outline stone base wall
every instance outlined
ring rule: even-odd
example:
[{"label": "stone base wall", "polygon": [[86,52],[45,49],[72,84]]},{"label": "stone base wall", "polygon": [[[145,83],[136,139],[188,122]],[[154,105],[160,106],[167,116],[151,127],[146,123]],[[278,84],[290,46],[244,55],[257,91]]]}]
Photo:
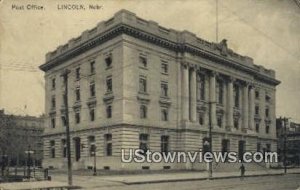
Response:
[{"label": "stone base wall", "polygon": [[[119,126],[108,128],[81,132],[71,133],[71,151],[73,167],[75,169],[84,169],[93,168],[94,164],[94,156],[90,154],[89,146],[90,142],[88,140],[90,136],[95,136],[96,152],[96,165],[97,169],[124,170],[140,170],[144,169],[157,170],[170,169],[207,170],[207,164],[198,162],[194,163],[189,162],[185,163],[137,163],[133,162],[129,163],[121,163],[121,150],[124,149],[126,153],[125,155],[128,159],[128,149],[138,149],[140,141],[139,138],[139,133],[148,134],[148,144],[150,152],[160,151],[161,145],[161,140],[160,138],[163,134],[169,136],[169,152],[180,151],[189,152],[202,151],[203,147],[203,138],[207,137],[207,132],[198,130],[185,130],[177,131],[168,129],[154,128],[150,128],[135,126]],[[212,138],[213,151],[222,151],[222,140],[225,139],[229,140],[229,144],[228,151],[233,151],[238,152],[239,141],[245,141],[245,151],[256,152],[257,148],[257,143],[260,143],[261,149],[265,148],[266,144],[270,144],[273,152],[277,147],[277,141],[270,139],[262,139],[255,136],[250,136],[235,134],[231,134],[219,132],[214,132]],[[62,144],[62,139],[64,139],[64,135],[58,135],[44,136],[44,154],[43,167],[62,168],[67,168],[67,159],[63,157]],[[106,156],[105,143],[104,135],[108,133],[112,134],[112,156]],[[76,152],[73,137],[81,139],[80,158],[77,162],[74,156]],[[55,141],[55,158],[51,158],[51,148],[50,141]]]}]

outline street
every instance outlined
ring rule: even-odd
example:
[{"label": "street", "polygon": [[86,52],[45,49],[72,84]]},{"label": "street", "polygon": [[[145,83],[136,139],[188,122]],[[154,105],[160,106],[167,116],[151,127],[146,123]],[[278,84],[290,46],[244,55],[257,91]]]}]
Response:
[{"label": "street", "polygon": [[[200,189],[215,190],[264,190],[295,190],[300,187],[300,174],[287,174],[289,175],[280,176],[250,177],[246,177],[243,181],[238,178],[210,180],[191,181],[177,182],[155,183],[147,184],[129,185],[119,182],[105,180],[100,177],[82,176],[74,176],[75,185],[79,185],[83,187],[83,189],[93,190],[100,189],[123,190],[137,190],[141,189],[146,190],[165,190],[170,188],[170,187],[174,190],[196,190]],[[65,181],[66,177],[65,175],[60,175],[56,176],[53,176],[55,181]]]}]

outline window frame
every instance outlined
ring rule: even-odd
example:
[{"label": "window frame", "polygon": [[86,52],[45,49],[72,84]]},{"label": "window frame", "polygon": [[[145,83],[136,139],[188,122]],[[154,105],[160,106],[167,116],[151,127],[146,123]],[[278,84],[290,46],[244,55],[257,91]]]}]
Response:
[{"label": "window frame", "polygon": [[106,93],[112,93],[113,91],[113,85],[112,76],[107,76],[106,79]]},{"label": "window frame", "polygon": [[140,75],[139,80],[139,92],[142,93],[147,93],[147,80],[146,76]]},{"label": "window frame", "polygon": [[111,153],[113,153],[112,140],[112,135],[111,133],[107,133],[105,134],[104,135],[105,151],[105,156],[110,156],[114,155]]},{"label": "window frame", "polygon": [[106,118],[109,118],[107,119],[112,118],[112,105],[107,105],[106,108]]},{"label": "window frame", "polygon": [[147,107],[146,105],[140,105],[140,118],[142,119],[146,119],[147,117],[147,110],[148,112]]},{"label": "window frame", "polygon": [[161,153],[165,153],[169,152],[169,138],[171,138],[167,135],[162,135],[161,138]]}]

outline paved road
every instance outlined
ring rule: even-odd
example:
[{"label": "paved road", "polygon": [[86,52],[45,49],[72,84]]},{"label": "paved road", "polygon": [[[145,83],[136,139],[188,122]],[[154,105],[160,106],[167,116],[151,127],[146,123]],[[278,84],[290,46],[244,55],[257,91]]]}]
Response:
[{"label": "paved road", "polygon": [[[172,188],[172,190],[197,190],[201,189],[210,190],[295,190],[300,187],[300,174],[289,174],[285,176],[275,176],[255,177],[245,178],[242,182],[239,178],[229,179],[222,179],[207,181],[209,180],[195,181],[176,182],[164,183],[146,184],[134,185],[126,185],[122,183],[104,180],[96,177],[95,178],[86,176],[74,176],[74,180],[75,184],[80,184],[84,189],[91,190],[95,190],[97,189],[102,190],[106,189],[115,190],[169,190]],[[53,178],[58,179],[59,175]],[[59,179],[62,180],[62,178]]]}]

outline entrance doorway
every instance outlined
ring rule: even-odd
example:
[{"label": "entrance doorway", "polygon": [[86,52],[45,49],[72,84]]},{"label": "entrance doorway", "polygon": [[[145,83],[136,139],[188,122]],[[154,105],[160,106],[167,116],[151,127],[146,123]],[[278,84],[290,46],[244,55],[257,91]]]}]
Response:
[{"label": "entrance doorway", "polygon": [[245,144],[246,144],[244,140],[240,140],[238,146],[238,150],[239,158],[242,162],[243,160],[243,156],[245,152]]}]

